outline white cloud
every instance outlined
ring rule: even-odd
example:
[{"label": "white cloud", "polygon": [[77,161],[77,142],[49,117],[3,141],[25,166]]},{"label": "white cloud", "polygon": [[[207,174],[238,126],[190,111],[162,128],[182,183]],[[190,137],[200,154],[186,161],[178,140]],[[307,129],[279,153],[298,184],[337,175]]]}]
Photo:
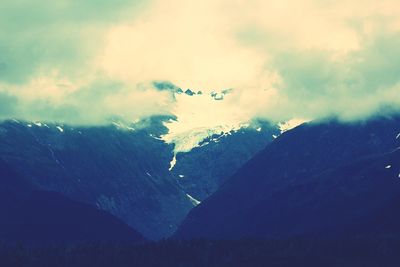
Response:
[{"label": "white cloud", "polygon": [[[8,1],[4,5],[1,22],[10,26],[5,32],[15,35],[0,34],[0,41],[6,44],[3,53],[8,58],[0,58],[0,92],[5,102],[15,97],[15,105],[1,109],[1,117],[15,117],[57,120],[74,123],[102,124],[111,116],[132,117],[171,113],[180,115],[179,121],[190,127],[207,127],[241,123],[258,116],[277,121],[295,118],[312,118],[335,115],[348,119],[361,118],[380,111],[385,106],[398,106],[400,102],[398,70],[400,66],[395,59],[400,56],[400,5],[394,0],[367,2],[363,1],[301,0],[297,1],[259,0],[240,1],[220,0],[189,1],[185,0],[151,1],[143,8],[135,9],[136,1],[119,1],[114,13],[113,6],[102,2],[100,12],[89,12],[86,17],[81,6],[65,0],[60,4],[48,5],[42,0],[29,16],[19,23],[6,14],[21,13],[14,2]],[[203,100],[173,102],[169,93],[157,91],[147,85],[154,80],[168,80],[179,86],[205,92],[233,88],[233,92],[221,104]],[[85,9],[97,5],[94,1],[84,5]],[[48,35],[39,34],[46,28]],[[18,52],[10,55],[11,48]]]}]

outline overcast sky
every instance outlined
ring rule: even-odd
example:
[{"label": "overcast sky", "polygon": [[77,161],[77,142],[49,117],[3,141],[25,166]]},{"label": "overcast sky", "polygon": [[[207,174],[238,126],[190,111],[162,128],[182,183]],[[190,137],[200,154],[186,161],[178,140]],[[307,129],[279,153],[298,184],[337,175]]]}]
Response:
[{"label": "overcast sky", "polygon": [[[362,119],[373,114],[397,110],[400,104],[400,6],[396,0],[367,1],[363,0],[291,0],[200,0],[84,0],[80,1],[64,0],[1,0],[0,8],[0,119],[12,118],[89,125],[105,123],[114,116],[121,116],[129,121],[145,116],[174,113],[186,114],[185,119],[193,124],[190,114],[202,124],[206,118],[213,118],[213,124],[223,124],[260,117],[275,121],[297,118],[311,119],[335,115],[347,120]],[[152,86],[152,81],[169,81],[180,87],[206,92],[234,89],[225,98],[222,104],[202,99],[197,102],[180,103],[167,91],[159,91]]]}]

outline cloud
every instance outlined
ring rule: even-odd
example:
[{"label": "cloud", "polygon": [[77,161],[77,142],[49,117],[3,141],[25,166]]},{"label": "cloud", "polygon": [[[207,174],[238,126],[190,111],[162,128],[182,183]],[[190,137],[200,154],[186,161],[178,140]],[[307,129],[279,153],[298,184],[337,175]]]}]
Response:
[{"label": "cloud", "polygon": [[9,95],[5,93],[0,93],[0,119],[6,119],[13,115],[15,112],[15,110],[14,110],[17,105],[17,98]]},{"label": "cloud", "polygon": [[216,1],[195,2],[175,0],[166,2],[158,1],[151,10],[134,23],[116,26],[108,35],[106,48],[101,61],[105,70],[120,79],[133,82],[140,77],[144,80],[160,79],[169,80],[181,86],[205,90],[235,88],[235,93],[229,98],[230,108],[224,107],[232,116],[223,122],[239,117],[249,119],[256,116],[278,121],[295,117],[312,118],[335,115],[345,119],[358,119],[379,111],[385,105],[395,106],[400,103],[396,92],[399,79],[397,61],[391,60],[398,57],[398,34],[400,27],[399,9],[394,1],[382,1],[372,4],[356,1]]},{"label": "cloud", "polygon": [[22,83],[37,75],[46,75],[50,72],[58,71],[63,75],[73,76],[80,73],[91,64],[92,57],[102,48],[97,43],[102,41],[102,37],[105,31],[114,24],[135,16],[136,12],[143,6],[143,1],[139,0],[132,1],[118,0],[113,2],[101,0],[76,1],[64,0],[57,1],[41,0],[34,1],[22,0],[17,1],[3,0],[0,5],[0,22],[2,29],[0,36],[0,77],[2,81],[14,83]]},{"label": "cloud", "polygon": [[396,107],[400,106],[400,80],[398,73],[400,66],[399,62],[391,59],[400,58],[400,34],[386,32],[363,40],[361,48],[349,52],[339,58],[335,58],[330,51],[314,51],[304,50],[282,53],[277,56],[273,65],[277,70],[283,82],[279,87],[279,96],[286,100],[286,106],[293,110],[291,115],[313,118],[323,116],[336,115],[344,119],[358,119],[372,115],[387,105]]},{"label": "cloud", "polygon": [[[0,110],[1,118],[14,117],[39,120],[54,120],[77,124],[101,124],[115,116],[133,120],[138,117],[173,113],[194,127],[207,127],[244,122],[259,117],[274,121],[302,118],[310,119],[336,115],[346,120],[359,119],[377,113],[395,109],[400,106],[399,82],[400,30],[400,6],[393,0],[384,0],[373,3],[357,0],[348,1],[314,0],[284,1],[271,0],[229,1],[146,0],[90,1],[13,1],[5,0],[0,5],[0,23],[4,26],[0,34],[0,103],[6,103]],[[207,94],[214,90],[233,89],[220,105],[206,100],[193,103],[173,98],[168,91],[154,88],[153,81],[168,81],[185,89],[201,90]]]},{"label": "cloud", "polygon": [[[12,118],[34,121],[40,121],[59,122],[77,125],[98,125],[110,123],[113,119],[130,121],[154,115],[158,115],[169,114],[169,107],[173,100],[172,95],[168,92],[160,92],[150,85],[133,85],[122,84],[121,82],[98,78],[91,83],[76,87],[72,84],[64,84],[57,80],[48,79],[43,78],[21,86],[15,86],[11,89],[16,94],[11,96],[5,93],[0,94],[0,104],[5,101],[9,104],[0,109],[1,119]],[[4,91],[10,90],[10,85],[6,85]],[[0,84],[0,92],[3,89]]]},{"label": "cloud", "polygon": [[[141,0],[129,1],[123,0],[111,1],[72,1],[68,0],[52,1],[42,0],[34,1],[5,1],[0,4],[0,23],[2,27],[0,34],[0,96],[2,106],[0,110],[0,118],[17,118],[21,119],[57,121],[75,124],[102,124],[114,116],[129,116],[134,117],[160,113],[162,108],[158,107],[165,96],[154,97],[154,89],[138,84],[128,84],[114,79],[101,72],[96,63],[97,56],[102,52],[107,32],[116,24],[134,20],[138,13],[146,9],[150,2]],[[129,109],[127,101],[131,101]]]}]

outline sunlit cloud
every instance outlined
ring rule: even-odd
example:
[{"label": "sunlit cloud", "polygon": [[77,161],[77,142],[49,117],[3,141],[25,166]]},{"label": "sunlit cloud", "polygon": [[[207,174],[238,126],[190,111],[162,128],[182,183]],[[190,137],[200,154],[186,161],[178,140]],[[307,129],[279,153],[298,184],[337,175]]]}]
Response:
[{"label": "sunlit cloud", "polygon": [[[141,117],[164,114],[175,114],[181,124],[175,129],[204,128],[245,123],[255,118],[262,118],[277,122],[298,118],[307,119],[336,116],[346,120],[361,119],[379,113],[397,110],[400,105],[399,83],[400,57],[400,7],[395,0],[368,2],[357,0],[348,1],[312,0],[287,1],[263,0],[237,1],[134,0],[73,2],[68,0],[56,1],[6,1],[0,3],[0,22],[3,26],[0,35],[0,119],[15,118],[31,120],[48,120],[74,124],[104,124],[116,116],[131,121]],[[184,89],[202,90],[205,96],[189,98],[175,97],[170,92],[158,90],[151,85],[154,80],[169,81]],[[213,91],[219,91],[232,88],[230,95],[217,103],[207,96]]]}]

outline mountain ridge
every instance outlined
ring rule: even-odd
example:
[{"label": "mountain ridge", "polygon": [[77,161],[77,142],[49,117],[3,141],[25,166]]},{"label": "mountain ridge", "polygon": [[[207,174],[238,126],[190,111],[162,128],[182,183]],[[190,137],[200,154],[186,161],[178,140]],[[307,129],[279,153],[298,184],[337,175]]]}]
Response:
[{"label": "mountain ridge", "polygon": [[[398,156],[399,140],[395,138],[400,131],[400,117],[378,118],[369,121],[352,124],[344,124],[334,120],[304,124],[284,133],[244,165],[209,198],[190,212],[176,233],[173,237],[186,239],[195,238],[211,238],[278,237],[292,231],[294,235],[298,235],[305,231],[306,223],[297,232],[288,228],[283,231],[283,224],[289,227],[290,223],[303,213],[308,212],[311,217],[312,213],[306,205],[299,204],[310,198],[319,199],[318,191],[313,190],[315,182],[324,172],[341,168],[358,160],[378,159],[388,153],[394,153]],[[357,175],[353,177],[349,176],[347,180],[340,180],[344,183],[326,189],[332,194],[340,194],[341,186],[350,186]],[[366,186],[375,181],[373,176],[363,180],[370,195],[374,194],[373,188]],[[328,201],[323,198],[318,201],[323,200],[337,209],[343,205],[333,199]],[[389,192],[392,188],[399,190],[396,177],[396,183],[385,187]],[[347,175],[344,169],[336,174],[337,178]],[[292,188],[302,189],[305,195],[299,195]],[[317,223],[310,219],[308,223],[317,227]],[[285,218],[277,219],[291,209]],[[330,177],[327,181],[335,181],[335,177]],[[275,227],[277,231],[269,230],[269,227]],[[388,164],[380,167],[385,171]],[[376,196],[383,198],[384,194]],[[357,192],[357,187],[352,188]],[[369,164],[363,167],[368,168]]]}]

